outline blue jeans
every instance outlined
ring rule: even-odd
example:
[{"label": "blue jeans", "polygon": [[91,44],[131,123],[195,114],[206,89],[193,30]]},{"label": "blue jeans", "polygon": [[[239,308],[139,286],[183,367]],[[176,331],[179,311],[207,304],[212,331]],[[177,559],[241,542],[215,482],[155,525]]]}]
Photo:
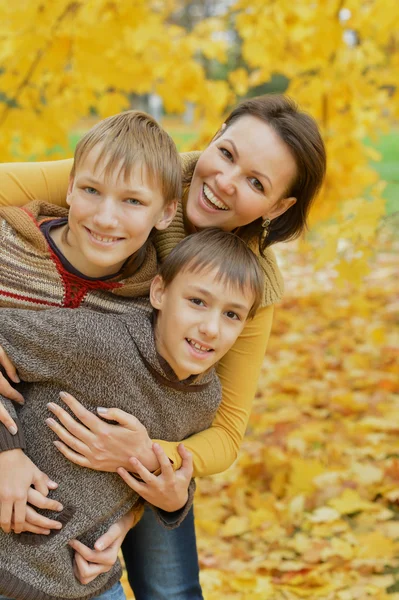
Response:
[{"label": "blue jeans", "polygon": [[154,515],[152,510],[147,508],[140,522],[127,535],[122,546],[129,582],[134,592],[136,600],[203,600],[199,579],[199,569],[194,524],[193,508],[179,527],[173,530],[167,530],[160,525]]},{"label": "blue jeans", "polygon": [[[117,582],[114,586],[104,593],[92,599],[93,600],[127,600],[120,582]],[[10,599],[0,595],[0,600],[10,600]]]}]

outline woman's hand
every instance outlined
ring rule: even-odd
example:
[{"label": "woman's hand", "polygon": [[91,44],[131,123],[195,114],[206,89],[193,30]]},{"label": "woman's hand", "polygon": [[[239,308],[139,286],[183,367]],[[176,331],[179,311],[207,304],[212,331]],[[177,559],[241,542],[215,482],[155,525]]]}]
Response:
[{"label": "woman's hand", "polygon": [[[23,404],[24,400],[22,395],[10,385],[9,381],[0,373],[0,394],[13,401]],[[9,379],[15,383],[19,383],[20,381],[15,367],[2,347],[0,345],[0,364],[4,369]],[[17,431],[17,425],[9,414],[4,406],[0,403],[0,422],[4,424],[10,432],[10,433],[15,435]]]},{"label": "woman's hand", "polygon": [[85,585],[89,583],[96,578],[99,574],[108,572],[116,562],[120,548],[125,537],[130,528],[134,526],[135,522],[135,512],[131,511],[116,523],[112,525],[108,531],[97,540],[92,550],[77,540],[73,540],[69,542],[70,546],[75,550],[74,563],[73,567],[75,576],[79,582]]},{"label": "woman's hand", "polygon": [[[9,533],[12,529],[17,533],[27,530],[25,526],[27,515],[27,501],[31,502],[38,507],[43,507],[47,508],[49,504],[56,510],[61,510],[62,506],[58,503],[50,500],[46,502],[49,490],[57,488],[58,484],[52,481],[42,472],[33,463],[19,448],[0,453],[0,527],[5,533]],[[46,523],[46,530],[52,522],[54,528],[59,528],[60,523],[47,519],[38,523]],[[30,524],[38,526],[37,521]],[[32,511],[28,511],[31,518]],[[35,491],[30,487],[34,485]]]},{"label": "woman's hand", "polygon": [[136,458],[131,458],[131,468],[141,477],[142,482],[138,480],[131,475],[123,468],[118,468],[117,472],[131,488],[149,503],[168,512],[173,512],[182,508],[186,503],[188,499],[188,489],[193,473],[193,466],[192,455],[185,448],[183,444],[179,444],[178,449],[179,453],[182,458],[182,466],[176,471],[174,471],[170,461],[162,449],[158,444],[154,443],[153,448],[157,456],[159,464],[161,465],[161,473],[157,476],[148,471]]},{"label": "woman's hand", "polygon": [[[159,466],[156,456],[152,449],[152,443],[144,426],[132,415],[116,408],[108,409],[99,408],[98,412],[102,418],[85,409],[74,397],[62,391],[60,396],[81,423],[72,418],[67,412],[55,403],[51,403],[47,406],[63,425],[58,424],[54,419],[47,419],[46,423],[54,431],[61,441],[54,442],[57,447],[66,458],[77,465],[101,471],[116,472],[118,467],[125,467],[132,471],[132,466],[129,461],[130,457],[135,456],[151,471],[155,471]],[[104,422],[103,418],[116,421],[120,424],[115,425]]]}]

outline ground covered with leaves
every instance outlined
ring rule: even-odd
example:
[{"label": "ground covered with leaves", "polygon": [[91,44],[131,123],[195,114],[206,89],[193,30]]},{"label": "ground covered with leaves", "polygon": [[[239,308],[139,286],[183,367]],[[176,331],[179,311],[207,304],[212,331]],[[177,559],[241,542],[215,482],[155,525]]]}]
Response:
[{"label": "ground covered with leaves", "polygon": [[304,255],[294,246],[286,247],[280,257],[286,282],[285,300],[277,309],[271,338],[247,435],[237,463],[224,474],[199,481],[196,502],[196,517],[202,584],[206,600],[253,600],[315,598],[322,600],[399,600],[399,341],[398,337],[399,287],[398,240],[384,229],[368,275],[361,286],[337,279],[333,269],[314,273]]}]

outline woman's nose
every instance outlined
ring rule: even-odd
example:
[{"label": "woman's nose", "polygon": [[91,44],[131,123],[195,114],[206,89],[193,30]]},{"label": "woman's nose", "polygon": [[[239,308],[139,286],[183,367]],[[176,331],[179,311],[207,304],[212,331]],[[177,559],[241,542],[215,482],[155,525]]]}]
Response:
[{"label": "woman's nose", "polygon": [[231,173],[221,172],[217,174],[215,179],[217,187],[220,191],[228,195],[234,194],[235,188],[235,183],[233,174]]}]

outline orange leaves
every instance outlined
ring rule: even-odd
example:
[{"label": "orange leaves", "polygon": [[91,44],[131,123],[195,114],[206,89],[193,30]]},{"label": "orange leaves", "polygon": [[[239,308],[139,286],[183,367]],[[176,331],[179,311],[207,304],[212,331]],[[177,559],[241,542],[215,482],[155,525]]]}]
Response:
[{"label": "orange leaves", "polygon": [[198,542],[205,600],[250,599],[296,600],[303,598],[326,600],[394,600],[398,595],[386,593],[399,576],[399,527],[397,517],[399,510],[399,414],[397,402],[399,355],[396,349],[397,321],[390,308],[397,300],[397,241],[387,241],[383,234],[376,244],[380,251],[371,258],[372,271],[353,294],[350,289],[336,288],[332,271],[323,271],[319,280],[295,245],[280,249],[279,258],[285,272],[288,290],[286,298],[278,309],[248,434],[236,465],[226,473],[207,480],[198,480],[196,511]]}]

